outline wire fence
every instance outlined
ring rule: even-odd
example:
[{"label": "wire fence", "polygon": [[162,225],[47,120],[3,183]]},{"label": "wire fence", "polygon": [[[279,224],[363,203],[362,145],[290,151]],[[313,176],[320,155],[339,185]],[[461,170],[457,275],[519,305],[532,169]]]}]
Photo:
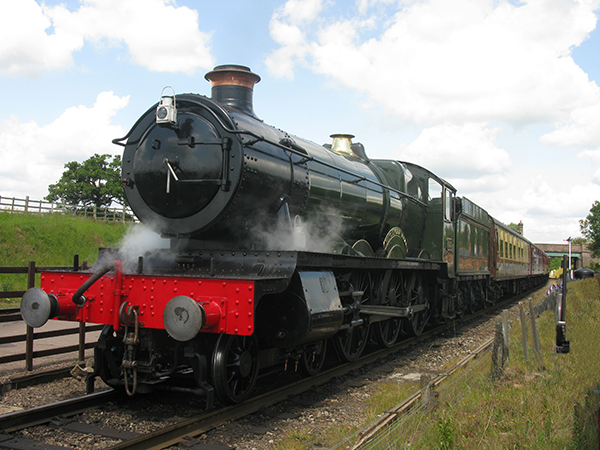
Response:
[{"label": "wire fence", "polygon": [[38,214],[69,214],[93,218],[95,220],[118,222],[136,222],[138,221],[131,209],[125,206],[119,207],[101,207],[99,208],[94,205],[88,206],[76,206],[39,200],[31,200],[28,195],[23,199],[12,197],[4,197],[0,196],[0,212]]},{"label": "wire fence", "polygon": [[418,443],[423,432],[423,427],[429,427],[429,413],[440,404],[444,404],[451,409],[461,401],[468,389],[468,386],[473,384],[473,378],[489,372],[491,347],[485,350],[480,356],[470,362],[467,370],[463,370],[435,389],[435,393],[427,393],[429,385],[423,386],[421,399],[414,407],[409,409],[406,414],[402,416],[388,427],[383,429],[369,441],[358,447],[362,450],[397,449],[409,449],[414,443]]}]

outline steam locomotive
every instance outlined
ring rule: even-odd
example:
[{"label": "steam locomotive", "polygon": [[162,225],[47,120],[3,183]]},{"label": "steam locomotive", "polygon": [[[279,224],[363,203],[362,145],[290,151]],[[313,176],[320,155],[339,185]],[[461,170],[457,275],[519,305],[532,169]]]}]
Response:
[{"label": "steam locomotive", "polygon": [[448,321],[545,282],[549,264],[546,255],[520,234],[491,217],[484,209],[456,193],[456,188],[426,169],[412,163],[369,158],[362,144],[352,142],[353,135],[335,133],[331,144],[319,145],[265,124],[253,111],[253,87],[261,78],[242,65],[218,66],[204,77],[212,83],[212,99],[198,94],[165,95],[141,117],[125,137],[112,141],[123,147],[122,181],[127,201],[141,222],[169,240],[168,248],[133,252],[123,249],[100,249],[97,263],[89,270],[48,271],[41,274],[41,287],[28,290],[21,301],[21,312],[28,325],[41,327],[49,318],[105,324],[95,349],[93,380],[97,377],[130,395],[158,388],[183,390],[206,396],[210,406],[216,397],[225,404],[240,402],[249,396],[261,371],[274,366],[290,366],[308,376],[319,373],[331,346],[342,360],[357,360],[370,340],[388,348],[402,335],[419,335],[428,325]]}]

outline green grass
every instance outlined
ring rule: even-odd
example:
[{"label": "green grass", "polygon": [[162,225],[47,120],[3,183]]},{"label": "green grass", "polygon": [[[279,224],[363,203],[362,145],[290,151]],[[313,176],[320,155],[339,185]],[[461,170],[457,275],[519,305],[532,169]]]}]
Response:
[{"label": "green grass", "polygon": [[[78,254],[80,262],[86,261],[91,265],[96,260],[99,247],[117,246],[128,229],[137,225],[97,221],[87,218],[59,214],[45,215],[0,213],[0,266],[27,266],[29,261],[35,261],[37,266],[73,265],[74,255]],[[26,275],[0,274],[0,291],[26,290]],[[20,299],[0,299],[0,307],[17,307]]]}]

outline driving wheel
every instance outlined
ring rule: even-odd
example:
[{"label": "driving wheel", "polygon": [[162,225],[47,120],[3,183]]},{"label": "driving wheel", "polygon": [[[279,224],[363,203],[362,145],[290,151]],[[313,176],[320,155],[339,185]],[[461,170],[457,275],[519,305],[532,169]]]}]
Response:
[{"label": "driving wheel", "polygon": [[[367,272],[353,272],[350,277],[349,282],[350,291],[356,295],[352,297],[350,312],[344,319],[344,323],[351,326],[338,332],[333,338],[334,344],[339,356],[342,360],[347,362],[357,360],[361,355],[368,341],[369,333],[369,325],[366,316],[360,314],[360,304],[371,304],[372,300],[371,289],[371,278]],[[362,292],[362,296],[358,294]]]},{"label": "driving wheel", "polygon": [[[402,304],[403,290],[404,290],[402,273],[396,271],[392,273],[386,287],[384,287],[385,281],[383,278],[380,290],[385,289],[385,292],[380,292],[378,304],[385,306],[397,307]],[[373,329],[375,337],[379,344],[384,347],[389,348],[395,343],[402,328],[402,319],[399,317],[392,317],[390,318],[373,324]]]}]

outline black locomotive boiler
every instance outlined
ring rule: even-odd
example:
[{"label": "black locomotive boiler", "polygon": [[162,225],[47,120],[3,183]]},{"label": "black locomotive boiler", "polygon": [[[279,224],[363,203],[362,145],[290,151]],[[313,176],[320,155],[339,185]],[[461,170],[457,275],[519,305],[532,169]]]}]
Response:
[{"label": "black locomotive boiler", "polygon": [[449,320],[545,282],[548,272],[548,257],[521,235],[489,216],[486,211],[465,198],[459,198],[451,185],[421,166],[406,162],[370,159],[361,143],[352,143],[352,135],[334,134],[332,144],[319,145],[265,124],[253,111],[253,86],[261,79],[244,66],[219,66],[205,76],[212,83],[212,98],[194,94],[164,96],[138,120],[126,137],[113,141],[123,147],[122,181],[128,202],[140,221],[170,241],[170,248],[132,254],[120,249],[102,249],[92,270],[48,271],[42,274],[40,287],[27,290],[20,305],[23,316],[30,326],[41,326],[50,318],[106,324],[95,349],[94,377],[99,376],[108,384],[132,394],[158,388],[186,390],[206,395],[211,406],[214,394],[224,403],[241,402],[251,393],[261,370],[278,365],[296,368],[305,375],[317,374],[332,346],[342,360],[357,360],[371,337],[383,346],[392,346],[401,334],[419,335],[426,326]]}]

